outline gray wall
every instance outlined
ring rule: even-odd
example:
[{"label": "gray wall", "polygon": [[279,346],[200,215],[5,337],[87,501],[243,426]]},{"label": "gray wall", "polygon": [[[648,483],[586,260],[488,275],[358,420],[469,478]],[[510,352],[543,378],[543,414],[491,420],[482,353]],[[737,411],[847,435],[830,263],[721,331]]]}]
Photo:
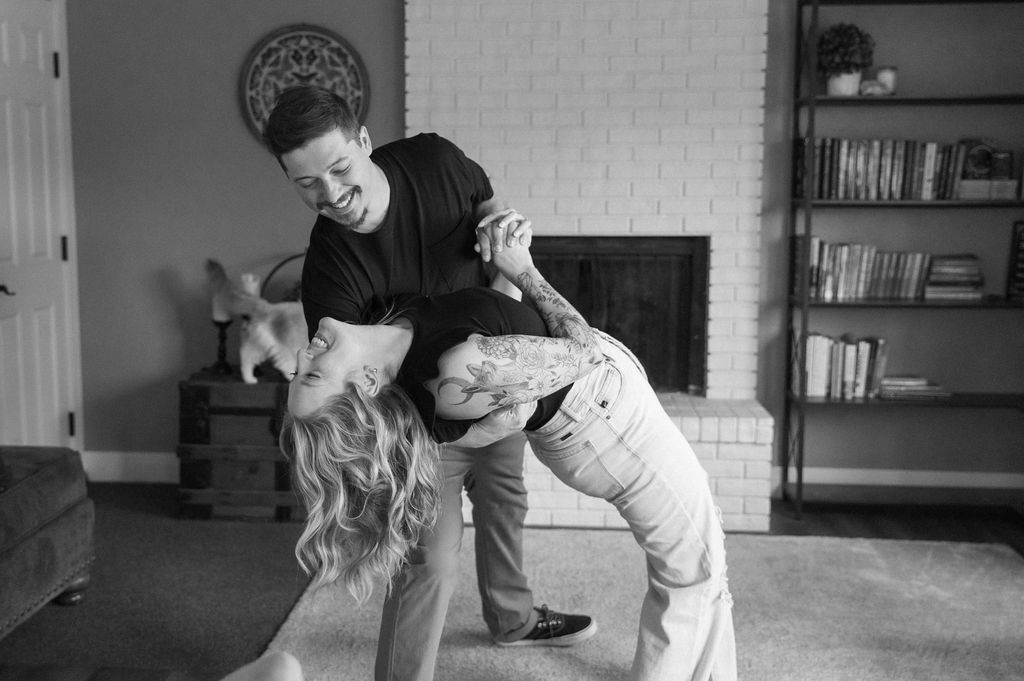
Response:
[{"label": "gray wall", "polygon": [[[178,0],[166,4],[152,0],[92,0],[67,3],[84,377],[86,449],[92,451],[171,452],[177,443],[177,382],[215,359],[215,340],[202,265],[206,257],[217,257],[233,272],[254,271],[265,275],[280,258],[304,249],[312,218],[245,126],[235,95],[243,57],[260,37],[284,24],[308,22],[331,28],[352,43],[370,70],[371,100],[367,124],[376,145],[403,135],[403,3],[399,0],[320,2],[312,0]],[[786,199],[789,185],[794,3],[789,0],[770,0],[766,105],[759,376],[758,397],[781,423],[786,359],[785,337]],[[903,441],[898,422],[868,423],[852,438],[848,423],[824,424],[826,432],[813,435],[819,457],[807,465],[895,468],[903,464],[905,451],[917,452],[908,465],[936,469],[1020,470],[1015,452],[1020,415],[964,413]],[[982,77],[985,90],[1024,90],[1024,84],[1007,85],[1004,74],[965,71],[954,50],[995,49],[1024,63],[1024,39],[989,45],[985,33],[996,28],[974,22],[969,9],[943,20],[958,37],[924,46],[903,41],[904,28],[921,23],[911,10],[891,10],[884,26],[865,23],[879,41],[877,59],[900,64],[900,87],[941,77],[960,85]],[[998,246],[981,246],[999,254],[1011,220],[1024,217],[1016,210],[977,232]],[[999,322],[985,334],[1015,333],[1021,329]],[[229,359],[237,358],[237,328],[231,328]],[[963,231],[962,220],[946,214],[950,232]],[[1024,149],[1024,128],[1007,142]],[[914,67],[939,62],[936,73]],[[917,54],[925,47],[936,55],[922,60]],[[889,440],[887,449],[877,447],[878,435]],[[967,133],[958,122],[948,134]]]},{"label": "gray wall", "polygon": [[[204,259],[215,256],[233,273],[252,271],[265,275],[283,256],[304,250],[313,216],[286,184],[275,161],[259,145],[244,123],[236,95],[239,70],[251,47],[269,31],[291,23],[314,23],[340,33],[360,53],[369,73],[371,94],[367,125],[377,145],[403,135],[403,8],[401,0],[358,1],[274,0],[93,0],[68,3],[69,65],[80,289],[86,450],[173,452],[177,438],[177,382],[215,360],[216,342],[205,285]],[[231,330],[229,359],[237,357],[237,323]]]}]

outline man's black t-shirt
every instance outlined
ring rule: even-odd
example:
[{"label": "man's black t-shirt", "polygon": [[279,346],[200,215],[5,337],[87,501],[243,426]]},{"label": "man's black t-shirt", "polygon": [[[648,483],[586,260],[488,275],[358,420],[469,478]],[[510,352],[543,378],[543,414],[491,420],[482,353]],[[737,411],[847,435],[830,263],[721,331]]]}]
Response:
[{"label": "man's black t-shirt", "polygon": [[483,169],[449,141],[435,134],[421,134],[381,146],[373,151],[370,158],[384,171],[391,188],[389,207],[380,228],[372,234],[358,234],[321,215],[312,230],[302,273],[302,301],[310,338],[315,332],[321,318],[327,316],[350,322],[367,322],[370,311],[382,301],[400,294],[437,294],[488,284],[483,264],[475,250],[475,205],[492,198],[494,192]]}]

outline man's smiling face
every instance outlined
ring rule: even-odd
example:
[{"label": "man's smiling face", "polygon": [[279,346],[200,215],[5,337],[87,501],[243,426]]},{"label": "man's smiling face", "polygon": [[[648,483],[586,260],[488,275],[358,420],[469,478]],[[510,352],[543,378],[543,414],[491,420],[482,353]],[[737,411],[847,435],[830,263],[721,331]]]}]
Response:
[{"label": "man's smiling face", "polygon": [[361,128],[358,138],[350,139],[338,128],[312,140],[303,146],[281,156],[281,162],[289,179],[306,205],[316,212],[354,231],[367,233],[375,231],[384,212],[380,205],[382,201],[385,210],[389,196],[385,180],[370,158],[371,147],[365,128]]}]

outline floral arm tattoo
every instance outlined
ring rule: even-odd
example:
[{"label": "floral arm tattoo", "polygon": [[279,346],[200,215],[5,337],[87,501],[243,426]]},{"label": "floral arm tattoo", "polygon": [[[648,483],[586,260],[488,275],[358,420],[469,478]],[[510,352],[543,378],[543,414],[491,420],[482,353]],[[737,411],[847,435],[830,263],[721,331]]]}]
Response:
[{"label": "floral arm tattoo", "polygon": [[439,388],[450,386],[458,388],[463,400],[453,404],[465,404],[477,393],[490,396],[490,406],[498,407],[529,402],[552,393],[586,375],[603,361],[596,335],[580,314],[534,269],[519,275],[514,283],[536,304],[551,334],[550,338],[525,335],[510,335],[475,338],[476,349],[485,357],[480,363],[465,366],[473,380],[450,376],[441,381]]}]

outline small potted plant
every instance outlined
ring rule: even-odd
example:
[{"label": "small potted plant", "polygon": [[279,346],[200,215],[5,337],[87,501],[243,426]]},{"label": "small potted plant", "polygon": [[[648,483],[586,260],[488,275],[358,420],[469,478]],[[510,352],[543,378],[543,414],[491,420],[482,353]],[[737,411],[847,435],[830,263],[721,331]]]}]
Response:
[{"label": "small potted plant", "polygon": [[839,23],[829,27],[819,35],[817,47],[818,72],[827,81],[827,91],[828,95],[850,96],[858,93],[862,72],[872,66],[875,43],[872,36],[852,23]]}]

